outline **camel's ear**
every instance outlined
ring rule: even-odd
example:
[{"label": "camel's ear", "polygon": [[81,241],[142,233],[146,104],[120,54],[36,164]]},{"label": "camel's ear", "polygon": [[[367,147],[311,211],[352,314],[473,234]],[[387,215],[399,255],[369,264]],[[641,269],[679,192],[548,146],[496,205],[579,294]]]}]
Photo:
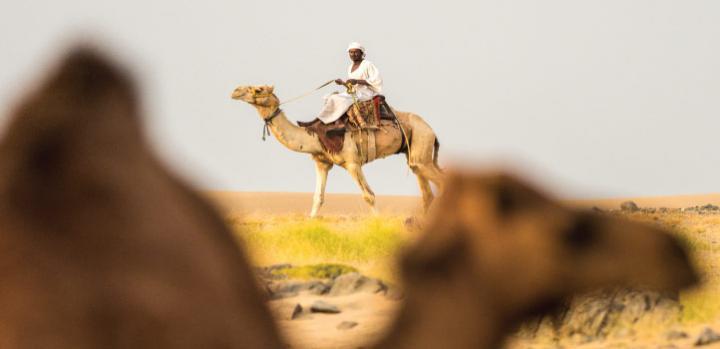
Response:
[{"label": "camel's ear", "polygon": [[59,66],[35,92],[31,94],[19,105],[0,145],[0,159],[3,167],[13,169],[3,172],[7,175],[5,179],[12,188],[12,193],[22,200],[35,203],[50,202],[49,196],[73,191],[67,183],[81,183],[79,173],[85,173],[84,165],[90,161],[87,154],[110,148],[117,150],[104,155],[115,156],[123,147],[123,142],[137,143],[139,125],[134,87],[126,74],[93,49],[79,48],[69,53]]},{"label": "camel's ear", "polygon": [[270,93],[274,93],[274,85],[269,85],[268,88],[268,92]]}]

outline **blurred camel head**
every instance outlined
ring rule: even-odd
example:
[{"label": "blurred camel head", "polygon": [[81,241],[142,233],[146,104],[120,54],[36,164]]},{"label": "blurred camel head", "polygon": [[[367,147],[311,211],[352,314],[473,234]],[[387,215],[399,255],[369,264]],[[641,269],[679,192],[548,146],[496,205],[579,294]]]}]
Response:
[{"label": "blurred camel head", "polygon": [[[436,203],[420,238],[406,253],[401,264],[408,305],[403,311],[391,338],[404,338],[387,342],[386,347],[431,347],[439,345],[428,332],[430,327],[421,313],[434,314],[434,324],[450,323],[454,326],[435,331],[443,334],[448,347],[467,348],[496,348],[513,327],[532,316],[546,313],[569,297],[600,288],[623,286],[675,291],[696,283],[697,276],[678,240],[662,229],[605,215],[599,215],[566,207],[512,176],[495,173],[456,173],[450,175],[445,192]],[[408,345],[406,338],[417,338]],[[453,301],[442,301],[451,297]]]}]

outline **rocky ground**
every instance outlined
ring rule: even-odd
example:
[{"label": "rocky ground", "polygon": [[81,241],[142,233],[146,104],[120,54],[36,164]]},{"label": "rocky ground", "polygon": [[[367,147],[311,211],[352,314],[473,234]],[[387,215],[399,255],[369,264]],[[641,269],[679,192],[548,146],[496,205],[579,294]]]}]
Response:
[{"label": "rocky ground", "polygon": [[377,279],[367,277],[353,271],[342,270],[332,270],[334,265],[326,265],[318,267],[323,271],[316,278],[306,279],[287,277],[287,271],[294,268],[286,264],[258,269],[261,282],[270,298],[269,306],[277,319],[281,330],[290,343],[290,348],[358,348],[367,346],[376,338],[381,336],[392,320],[402,300],[402,295],[398,288]]},{"label": "rocky ground", "polygon": [[[257,269],[259,278],[270,299],[269,304],[292,348],[356,348],[367,347],[387,329],[402,303],[402,293],[399,288],[381,280],[365,276],[350,267],[330,264],[299,268],[284,264]],[[720,348],[720,321],[713,311],[710,317],[701,321],[688,322],[678,295],[623,289],[601,291],[572,300],[556,313],[525,324],[508,343],[508,348],[664,348]],[[672,226],[681,230],[681,234],[690,235],[689,241],[701,241],[696,247],[711,286],[705,288],[705,298],[717,299],[720,295],[714,294],[720,243],[720,206],[707,205],[684,208],[642,208],[631,202],[626,202],[618,209],[599,211]]]},{"label": "rocky ground", "polygon": [[[574,300],[555,314],[527,323],[509,343],[510,348],[679,348],[702,347],[711,348],[720,347],[720,333],[711,326],[677,327],[681,306],[674,295],[634,290],[618,289],[601,291]],[[336,275],[328,274],[323,278],[304,280],[291,278],[275,272],[294,268],[288,264],[258,269],[262,283],[270,298],[269,305],[292,348],[358,348],[367,347],[387,329],[402,301],[402,295],[399,289],[380,280],[367,277],[355,272]]]}]

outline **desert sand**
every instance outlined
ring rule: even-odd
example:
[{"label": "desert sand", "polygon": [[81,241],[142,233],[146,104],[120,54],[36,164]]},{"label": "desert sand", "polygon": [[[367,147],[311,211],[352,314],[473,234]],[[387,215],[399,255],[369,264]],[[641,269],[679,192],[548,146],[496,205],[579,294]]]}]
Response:
[{"label": "desert sand", "polygon": [[[255,192],[208,191],[207,195],[227,214],[233,216],[241,215],[252,216],[301,214],[308,214],[312,204],[312,193]],[[577,200],[572,199],[566,200],[569,204],[587,208],[595,206],[604,209],[618,208],[621,202],[632,200],[640,207],[656,207],[679,208],[710,204],[720,205],[720,193],[713,194],[668,196]],[[369,213],[368,207],[358,194],[326,194],[325,203],[320,211],[321,215],[360,215]],[[420,196],[378,195],[376,199],[380,213],[391,215],[410,215],[417,212],[421,206]]]},{"label": "desert sand", "polygon": [[[309,214],[312,203],[312,193],[259,192],[244,192],[212,191],[207,193],[212,200],[217,203],[224,212],[230,216],[243,215],[251,216]],[[361,215],[370,213],[370,210],[359,194],[326,194],[324,204],[320,211],[320,215]],[[421,207],[421,200],[419,196],[406,196],[378,195],[375,200],[380,213],[390,215],[407,215],[418,211]]]},{"label": "desert sand", "polygon": [[[302,293],[294,297],[272,300],[269,304],[281,331],[292,348],[351,348],[366,347],[380,337],[393,319],[401,301],[388,299],[380,295],[364,293],[328,297]],[[228,216],[240,219],[270,219],[274,216],[298,216],[290,219],[302,221],[309,212],[312,201],[312,193],[248,192],[225,192],[215,191],[205,193]],[[642,335],[587,342],[573,342],[573,338],[567,339],[570,347],[587,348],[691,348],[702,331],[708,327],[718,329],[720,325],[716,317],[700,323],[687,324],[677,328],[687,337],[669,340],[662,331],[652,336]],[[604,209],[617,209],[622,202],[631,200],[641,207],[651,207],[684,208],[711,204],[720,206],[720,194],[691,195],[587,200],[565,200],[568,204],[583,208],[598,207]],[[358,194],[327,194],[325,204],[320,213],[325,216],[361,217],[370,215],[369,209]],[[378,196],[377,201],[381,215],[393,215],[400,216],[411,215],[419,212],[421,200],[418,196]],[[688,232],[703,231],[693,236],[708,246],[715,246],[716,240],[715,216],[700,216],[687,213],[691,216],[681,216]],[[564,347],[549,339],[529,340],[516,338],[507,345],[511,349],[526,348],[553,348]],[[312,314],[306,309],[319,298],[342,309],[341,314]],[[715,265],[713,249],[698,254],[712,270]],[[707,293],[709,298],[714,298],[715,283],[710,282],[705,291],[701,290],[695,293]],[[299,304],[305,309],[302,316],[292,320],[293,309]],[[355,327],[347,329],[339,328],[340,324],[347,321],[356,323]],[[703,348],[720,348],[719,342]],[[703,221],[693,222],[698,217],[708,217]],[[713,306],[714,302],[708,302],[709,306]]]}]

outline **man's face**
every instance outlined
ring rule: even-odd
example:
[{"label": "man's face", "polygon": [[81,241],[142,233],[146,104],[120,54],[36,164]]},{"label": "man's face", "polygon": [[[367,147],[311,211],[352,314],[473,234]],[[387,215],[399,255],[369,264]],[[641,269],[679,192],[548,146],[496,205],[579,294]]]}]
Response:
[{"label": "man's face", "polygon": [[363,51],[359,49],[350,49],[349,51],[349,55],[350,59],[354,62],[361,61],[363,57]]}]

